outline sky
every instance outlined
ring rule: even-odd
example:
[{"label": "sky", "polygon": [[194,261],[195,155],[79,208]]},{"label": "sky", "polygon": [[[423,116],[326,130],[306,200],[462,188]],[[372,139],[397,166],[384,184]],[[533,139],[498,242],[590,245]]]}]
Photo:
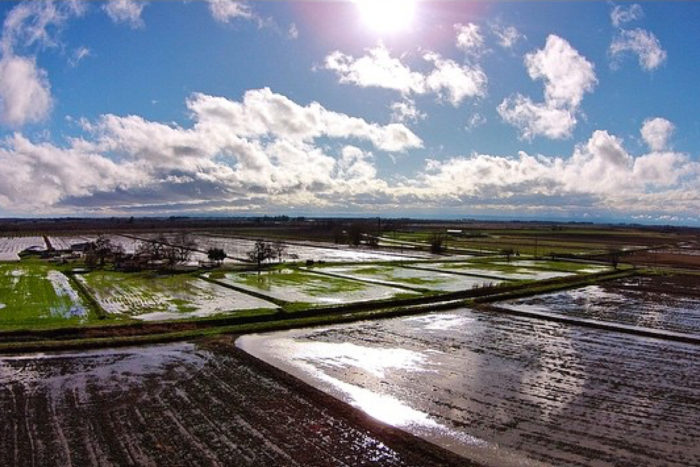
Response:
[{"label": "sky", "polygon": [[0,2],[0,217],[187,215],[266,215],[506,218],[700,225],[700,46],[700,2],[434,1],[409,0],[301,1],[50,1]]}]

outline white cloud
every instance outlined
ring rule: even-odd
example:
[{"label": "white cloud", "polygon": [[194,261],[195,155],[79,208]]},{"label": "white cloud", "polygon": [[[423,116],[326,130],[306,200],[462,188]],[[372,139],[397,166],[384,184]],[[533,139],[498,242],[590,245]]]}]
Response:
[{"label": "white cloud", "polygon": [[338,141],[368,143],[379,150],[395,152],[422,146],[421,140],[402,124],[381,125],[328,110],[316,102],[303,106],[267,89],[248,91],[240,102],[202,94],[193,94],[187,102],[194,124],[190,129],[149,121],[137,116],[104,115],[94,122],[80,121],[81,125],[90,137],[73,139],[66,149],[46,143],[37,145],[19,134],[0,142],[0,162],[6,170],[0,173],[0,205],[14,209],[59,209],[67,204],[75,208],[92,204],[108,209],[175,203],[220,202],[243,202],[254,195],[261,202],[290,202],[326,203],[318,193],[341,200],[346,193],[363,193],[385,183],[376,179],[371,154],[355,146],[337,146]]},{"label": "white cloud", "polygon": [[70,65],[74,67],[81,61],[86,57],[90,56],[90,49],[86,47],[83,46],[76,48],[73,52],[72,56],[68,60]]},{"label": "white cloud", "polygon": [[456,107],[466,98],[484,96],[486,91],[487,79],[486,75],[480,67],[459,65],[454,61],[449,59],[445,59],[436,53],[432,52],[423,56],[425,60],[434,64],[434,69],[426,76],[425,83],[427,88]]},{"label": "white cloud", "polygon": [[484,116],[477,112],[472,115],[467,121],[466,126],[465,124],[465,129],[469,131],[474,129],[485,124],[487,120]]},{"label": "white cloud", "polygon": [[297,39],[299,36],[299,32],[298,28],[295,23],[291,23],[288,29],[288,37],[291,39]]},{"label": "white cloud", "polygon": [[569,213],[587,210],[608,210],[619,214],[665,212],[691,214],[700,210],[700,195],[697,191],[700,181],[700,164],[682,153],[656,152],[635,157],[625,150],[620,139],[603,130],[594,132],[587,142],[577,145],[571,158],[532,156],[522,152],[516,158],[479,154],[440,161],[428,160],[424,174],[407,184],[414,198],[437,204],[502,209],[522,213],[524,208],[552,213],[560,210]]},{"label": "white cloud", "polygon": [[498,43],[501,47],[508,49],[512,48],[518,41],[523,40],[525,36],[520,33],[516,27],[512,26],[505,26],[494,24],[491,28],[492,33],[497,37]]},{"label": "white cloud", "polygon": [[4,55],[0,61],[0,123],[18,128],[27,123],[33,123],[41,121],[48,117],[52,107],[52,100],[49,81],[46,72],[38,67],[34,58],[21,57],[9,55]]},{"label": "white cloud", "polygon": [[392,121],[396,122],[417,121],[425,118],[426,114],[420,111],[416,106],[415,101],[409,98],[407,98],[402,101],[395,102],[391,104],[392,116]]},{"label": "white cloud", "polygon": [[522,137],[529,139],[539,135],[555,139],[568,138],[577,122],[576,116],[585,92],[592,92],[597,82],[594,66],[565,40],[555,35],[549,35],[544,48],[532,53],[526,54],[524,61],[528,73],[533,80],[540,79],[544,81],[544,103],[535,103],[529,98],[519,94],[505,99],[498,107],[498,112],[504,120],[519,129]]},{"label": "white cloud", "polygon": [[470,55],[478,57],[484,52],[484,39],[479,26],[473,23],[469,23],[465,25],[459,23],[454,25],[454,27],[456,34],[456,44],[459,49]]},{"label": "white cloud", "polygon": [[240,1],[234,0],[208,0],[210,11],[214,19],[220,22],[227,23],[234,19],[239,18],[249,20],[255,18],[255,15],[249,5]]},{"label": "white cloud", "polygon": [[423,59],[433,65],[433,69],[428,74],[414,71],[399,59],[392,57],[387,49],[381,44],[366,51],[366,55],[358,58],[336,51],[328,55],[324,61],[324,68],[336,72],[341,83],[353,84],[362,87],[378,87],[398,91],[404,95],[434,93],[456,106],[465,98],[484,96],[488,78],[479,66],[460,65],[452,60],[444,59],[438,54],[431,52],[424,54]]},{"label": "white cloud", "polygon": [[[667,59],[667,53],[662,47],[659,41],[653,33],[638,28],[633,30],[622,30],[615,36],[609,48],[609,52],[613,59],[618,60],[620,56],[629,52],[638,56],[639,65],[646,71],[650,71],[655,69],[661,65]],[[615,60],[613,64],[616,64]]]},{"label": "white cloud", "polygon": [[668,144],[668,140],[674,131],[674,124],[665,119],[656,117],[658,118],[649,119],[645,120],[640,131],[643,139],[652,151],[662,151],[666,149]]},{"label": "white cloud", "polygon": [[366,55],[358,58],[335,51],[328,55],[324,61],[324,68],[335,72],[338,76],[341,83],[352,84],[362,87],[378,87],[395,90],[405,94],[415,93],[420,94],[425,93],[425,78],[421,73],[413,71],[407,66],[402,63],[400,59],[392,57],[384,45],[380,44],[366,51]]},{"label": "white cloud", "polygon": [[134,29],[142,28],[144,25],[141,15],[146,2],[142,0],[109,0],[103,7],[104,10],[113,22],[125,24]]},{"label": "white cloud", "polygon": [[627,23],[641,19],[643,16],[643,12],[642,7],[638,4],[632,4],[628,6],[615,5],[611,12],[611,22],[615,27],[619,27]]}]

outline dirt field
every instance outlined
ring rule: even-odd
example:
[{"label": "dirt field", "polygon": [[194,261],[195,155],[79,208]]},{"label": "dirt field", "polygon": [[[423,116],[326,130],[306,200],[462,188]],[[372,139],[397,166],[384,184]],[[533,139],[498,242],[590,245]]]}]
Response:
[{"label": "dirt field", "polygon": [[228,338],[198,346],[190,343],[43,356],[0,358],[0,465],[295,465],[314,466],[337,465],[434,465],[457,464],[458,459],[435,448],[357,417],[343,406],[285,376],[279,377],[274,369],[268,369],[235,348]]}]

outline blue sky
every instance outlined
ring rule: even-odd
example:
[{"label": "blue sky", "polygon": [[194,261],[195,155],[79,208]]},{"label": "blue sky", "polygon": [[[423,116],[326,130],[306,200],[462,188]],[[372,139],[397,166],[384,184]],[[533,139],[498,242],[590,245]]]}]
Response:
[{"label": "blue sky", "polygon": [[236,2],[228,0],[177,2],[119,0],[108,2],[0,2],[0,165],[0,216],[209,214],[216,215],[277,214],[540,218],[700,224],[700,97],[695,77],[700,76],[699,4],[691,2],[484,2],[383,0],[279,2]]}]

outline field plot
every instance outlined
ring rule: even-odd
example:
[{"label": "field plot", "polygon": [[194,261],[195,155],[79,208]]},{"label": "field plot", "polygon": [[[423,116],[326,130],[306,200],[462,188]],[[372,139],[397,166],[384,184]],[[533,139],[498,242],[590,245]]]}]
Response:
[{"label": "field plot", "polygon": [[82,243],[93,242],[97,238],[94,236],[51,236],[48,239],[52,247],[57,250],[70,250],[72,245]]},{"label": "field plot", "polygon": [[[283,257],[283,261],[305,261],[309,260],[331,262],[355,262],[408,260],[425,257],[427,255],[416,252],[408,254],[391,253],[358,248],[343,248],[337,245],[317,243],[313,246],[286,243],[286,250]],[[229,255],[240,258],[246,258],[246,253],[253,248],[255,241],[246,239],[221,237],[217,236],[198,236],[196,241],[209,242],[223,248]]]},{"label": "field plot", "polygon": [[505,261],[494,261],[493,264],[502,266],[519,267],[558,271],[571,272],[582,274],[588,274],[604,272],[611,269],[609,265],[582,263],[567,261],[526,260],[514,260],[509,262]]},{"label": "field plot", "polygon": [[359,281],[322,275],[291,269],[282,269],[261,272],[237,273],[227,273],[221,278],[216,277],[218,281],[268,296],[286,302],[297,302],[313,304],[336,304],[385,299],[404,294],[412,294],[413,292],[401,289],[379,285],[363,283]]},{"label": "field plot", "polygon": [[316,270],[363,280],[374,281],[424,289],[448,292],[466,290],[473,288],[499,284],[503,281],[447,273],[381,265],[357,265],[353,266],[342,266],[317,268]]},{"label": "field plot", "polygon": [[66,276],[44,264],[32,263],[16,263],[14,264],[0,264],[0,327],[8,327],[55,324],[72,322],[77,324],[89,320],[91,314],[80,296]]},{"label": "field plot", "polygon": [[498,303],[501,307],[518,310],[557,313],[570,316],[619,323],[636,326],[700,335],[700,276],[678,275],[674,276],[637,276],[571,290]]},{"label": "field plot", "polygon": [[700,424],[700,346],[671,342],[529,318],[461,309],[449,312],[242,337],[236,343],[252,354],[353,405],[373,417],[406,430],[483,464],[500,466],[525,465],[541,462],[551,465],[698,465],[700,461]]},{"label": "field plot", "polygon": [[539,269],[537,268],[516,266],[509,264],[500,264],[496,262],[491,263],[482,261],[468,261],[464,262],[415,263],[410,266],[421,269],[434,270],[491,277],[495,279],[510,280],[542,280],[573,275],[575,272],[569,272]]},{"label": "field plot", "polygon": [[263,370],[229,343],[221,342],[203,347],[185,343],[113,350],[0,358],[0,412],[4,415],[0,428],[0,465],[283,465],[287,466],[328,465],[441,465],[438,459],[416,454],[408,442],[393,448],[378,439],[369,430],[298,389],[298,383],[279,379]]},{"label": "field plot", "polygon": [[142,320],[167,320],[209,316],[232,311],[275,308],[275,304],[225,288],[186,274],[162,276],[152,272],[142,273],[123,273],[107,271],[96,271],[76,276],[83,283],[105,311],[110,314],[127,316]]},{"label": "field plot", "polygon": [[0,261],[20,261],[18,254],[26,249],[33,247],[36,247],[43,250],[47,247],[42,237],[32,236],[28,236],[24,237],[0,237]]}]

